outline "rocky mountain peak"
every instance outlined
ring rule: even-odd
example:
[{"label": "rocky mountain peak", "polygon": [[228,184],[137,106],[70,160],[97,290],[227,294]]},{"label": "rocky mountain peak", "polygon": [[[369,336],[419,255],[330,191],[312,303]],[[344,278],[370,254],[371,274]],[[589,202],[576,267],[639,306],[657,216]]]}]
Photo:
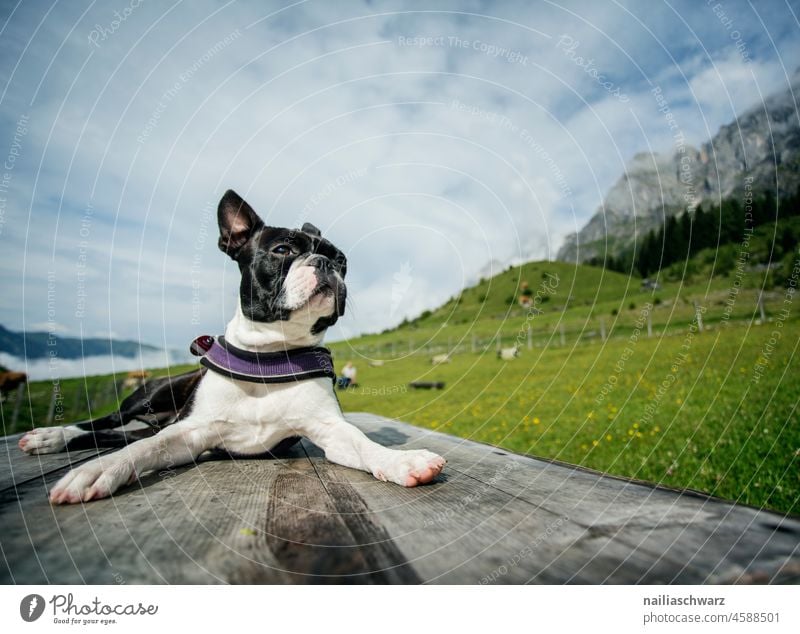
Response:
[{"label": "rocky mountain peak", "polygon": [[576,234],[569,235],[558,253],[557,260],[584,262],[594,257],[602,257],[606,250],[613,256],[630,246],[636,237],[663,223],[667,216],[691,209],[704,200],[714,201],[739,194],[745,189],[745,177],[753,178],[749,185],[753,191],[776,191],[776,173],[780,191],[795,191],[800,183],[800,126],[796,96],[800,87],[800,68],[793,75],[792,88],[769,97],[761,104],[748,110],[730,124],[724,125],[714,137],[697,149],[687,145],[674,154],[639,152],[627,164],[625,172],[609,191],[603,203],[585,226]]}]

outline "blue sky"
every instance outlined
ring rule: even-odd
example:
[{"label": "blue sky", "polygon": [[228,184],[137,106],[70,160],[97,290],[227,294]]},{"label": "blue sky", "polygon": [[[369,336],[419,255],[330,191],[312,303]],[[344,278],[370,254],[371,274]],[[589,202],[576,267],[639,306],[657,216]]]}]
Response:
[{"label": "blue sky", "polygon": [[670,152],[673,137],[650,91],[659,86],[688,141],[696,146],[769,93],[786,89],[800,55],[798,4],[778,2],[349,2],[239,3],[122,1],[4,3],[0,24],[0,153],[6,161],[0,208],[0,323],[10,328],[115,336],[182,348],[196,334],[221,332],[235,306],[238,277],[234,264],[216,249],[214,206],[227,187],[238,190],[272,226],[296,226],[310,220],[349,255],[351,305],[331,339],[380,330],[438,304],[484,273],[488,264],[552,258],[567,233],[577,229],[593,214],[634,153],[649,150]]}]

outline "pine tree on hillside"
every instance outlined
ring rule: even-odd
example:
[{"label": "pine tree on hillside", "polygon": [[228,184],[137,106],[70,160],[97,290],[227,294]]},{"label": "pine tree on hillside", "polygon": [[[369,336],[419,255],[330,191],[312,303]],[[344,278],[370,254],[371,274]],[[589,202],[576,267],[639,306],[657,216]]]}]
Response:
[{"label": "pine tree on hillside", "polygon": [[695,211],[694,217],[692,237],[692,252],[695,253],[706,248],[713,247],[717,244],[718,238],[717,226],[714,215],[710,212],[706,212],[699,205]]},{"label": "pine tree on hillside", "polygon": [[722,201],[720,208],[720,221],[722,229],[720,239],[720,244],[725,243],[739,243],[743,240],[745,226],[743,209],[739,205],[738,201],[731,199]]},{"label": "pine tree on hillside", "polygon": [[680,232],[684,247],[682,259],[686,259],[697,250],[693,248],[692,242],[693,238],[693,222],[692,215],[688,210],[681,215],[679,222]]}]

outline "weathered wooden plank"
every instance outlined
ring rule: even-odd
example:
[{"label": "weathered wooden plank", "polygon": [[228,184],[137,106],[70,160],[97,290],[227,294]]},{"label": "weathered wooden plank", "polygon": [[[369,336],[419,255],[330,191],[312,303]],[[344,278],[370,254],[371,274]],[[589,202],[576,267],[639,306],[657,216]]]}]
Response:
[{"label": "weathered wooden plank", "polygon": [[315,469],[309,465],[297,465],[301,467],[281,474],[274,481],[265,534],[268,547],[295,583],[418,583],[419,579],[381,526],[362,513],[364,504],[349,484],[341,478],[324,487]]},{"label": "weathered wooden plank", "polygon": [[[230,583],[288,583],[290,579],[280,562],[275,558],[264,538],[270,510],[272,492],[276,479],[287,470],[292,471],[309,464],[306,455],[298,447],[281,459],[259,460],[227,460],[201,463],[197,471],[204,479],[202,487],[193,504],[192,514],[202,526],[201,531],[191,531],[187,537],[194,560],[219,582]],[[214,477],[205,477],[209,469],[214,472]]]},{"label": "weathered wooden plank", "polygon": [[[683,566],[673,578],[665,579],[665,583],[682,583],[684,578],[691,576],[701,583],[796,583],[800,577],[800,537],[795,524],[788,520],[766,520],[769,514],[747,509],[738,509],[729,520],[723,512],[707,522],[694,523],[689,526],[677,525],[665,525],[625,532],[624,539],[634,548],[656,554],[652,561],[654,567],[658,566],[662,556],[684,561]],[[745,521],[748,514],[752,515],[752,522]]]},{"label": "weathered wooden plank", "polygon": [[[396,545],[406,556],[425,583],[589,583],[612,572],[621,559],[629,556],[628,547],[604,535],[592,534],[575,523],[489,487],[472,477],[456,472],[442,476],[432,485],[410,489],[377,481],[368,474],[334,465],[324,460],[321,451],[309,443],[308,452],[326,487],[343,479],[366,501],[370,514],[385,526]],[[617,574],[617,582],[629,583],[656,578],[647,574],[652,557],[629,557],[626,567]]]},{"label": "weathered wooden plank", "polygon": [[[445,474],[461,473],[475,478],[491,488],[570,520],[594,536],[604,536],[624,546],[629,554],[619,562],[618,567],[629,568],[633,557],[651,561],[646,577],[658,582],[750,581],[768,579],[773,582],[790,581],[797,575],[799,562],[800,524],[797,519],[738,505],[700,494],[687,494],[612,477],[565,465],[509,454],[504,451],[370,415],[347,415],[351,420],[379,441],[396,442],[398,437],[407,436],[409,447],[425,446],[444,455],[450,460]],[[619,580],[620,571],[615,569],[611,579],[595,578],[594,582]],[[580,564],[580,555],[573,549],[566,557]]]},{"label": "weathered wooden plank", "polygon": [[13,441],[0,444],[0,491],[8,488],[12,488],[32,479],[39,478],[44,475],[87,460],[107,451],[94,449],[50,454],[28,455],[21,451],[17,445],[18,435]]},{"label": "weathered wooden plank", "polygon": [[34,583],[214,583],[234,581],[243,574],[258,569],[258,579],[265,582],[285,582],[283,575],[269,552],[255,546],[249,536],[262,528],[271,481],[294,461],[309,462],[304,454],[284,461],[262,460],[211,461],[147,476],[140,482],[110,499],[79,505],[51,507],[44,498],[48,486],[59,474],[48,474],[43,480],[27,482],[17,490],[18,496],[11,489],[0,498],[0,522],[3,526],[2,546],[5,559],[4,569],[0,569],[0,581]]},{"label": "weathered wooden plank", "polygon": [[381,574],[378,580],[395,583],[417,584],[421,582],[420,578],[392,539],[389,533],[375,514],[371,513],[366,503],[357,491],[352,487],[343,473],[349,469],[338,466],[326,472],[326,479],[320,481],[328,493],[332,504],[352,535],[370,570]]}]

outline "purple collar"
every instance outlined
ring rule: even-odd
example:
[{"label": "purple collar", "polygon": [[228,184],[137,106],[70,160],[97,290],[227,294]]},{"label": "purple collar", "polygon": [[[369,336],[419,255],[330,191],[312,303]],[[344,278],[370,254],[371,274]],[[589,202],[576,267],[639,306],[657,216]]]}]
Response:
[{"label": "purple collar", "polygon": [[326,347],[305,347],[270,353],[257,353],[237,348],[229,343],[221,335],[216,341],[214,337],[205,335],[194,340],[189,348],[193,355],[201,357],[200,363],[208,369],[233,379],[259,383],[282,383],[320,377],[328,377],[335,381],[331,352]]}]

